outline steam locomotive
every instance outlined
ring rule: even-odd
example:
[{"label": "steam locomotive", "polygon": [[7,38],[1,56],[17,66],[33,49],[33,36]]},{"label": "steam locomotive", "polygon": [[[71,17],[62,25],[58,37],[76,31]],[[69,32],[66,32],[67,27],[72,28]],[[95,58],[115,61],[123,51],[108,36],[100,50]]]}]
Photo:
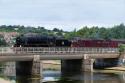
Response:
[{"label": "steam locomotive", "polygon": [[52,36],[36,35],[29,36],[25,35],[21,36],[20,36],[16,38],[16,44],[13,46],[18,47],[67,47],[71,46],[71,42],[70,41],[63,38],[56,37]]}]

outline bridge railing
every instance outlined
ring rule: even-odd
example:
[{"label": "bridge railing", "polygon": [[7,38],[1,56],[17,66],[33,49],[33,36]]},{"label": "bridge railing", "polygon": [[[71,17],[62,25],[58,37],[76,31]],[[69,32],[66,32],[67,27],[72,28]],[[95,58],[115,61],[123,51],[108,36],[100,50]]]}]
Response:
[{"label": "bridge railing", "polygon": [[51,54],[55,53],[53,54],[58,53],[118,53],[118,48],[92,48],[78,47],[80,48],[74,47],[16,47],[14,48],[13,49],[14,53],[28,53],[26,54],[31,53],[39,53],[43,54],[47,53]]},{"label": "bridge railing", "polygon": [[14,53],[13,49],[9,47],[0,47],[0,52],[1,54],[8,53]]},{"label": "bridge railing", "polygon": [[22,53],[27,54],[33,54],[34,52],[34,54],[38,53],[45,54],[50,54],[61,53],[65,53],[63,54],[68,53],[73,53],[71,54],[75,53],[79,54],[77,53],[118,53],[119,52],[118,48],[92,48],[78,47],[0,47],[0,53],[2,54],[7,53],[11,53],[24,54]]}]

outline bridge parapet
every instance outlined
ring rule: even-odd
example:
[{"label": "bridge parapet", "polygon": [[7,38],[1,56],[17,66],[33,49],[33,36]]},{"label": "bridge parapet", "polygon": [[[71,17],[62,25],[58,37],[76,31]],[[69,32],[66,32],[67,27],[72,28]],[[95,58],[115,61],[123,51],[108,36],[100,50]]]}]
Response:
[{"label": "bridge parapet", "polygon": [[64,52],[68,53],[66,52],[75,53],[73,52],[80,53],[82,52],[87,53],[113,53],[118,52],[118,49],[116,48],[92,48],[78,47],[22,47],[20,48],[19,46],[18,48],[14,48],[12,49],[16,52],[28,52],[26,53],[30,52],[28,53],[33,52],[37,53],[38,51],[38,53],[41,52],[41,53],[50,52],[50,53],[52,52],[56,53],[54,52]]},{"label": "bridge parapet", "polygon": [[79,54],[77,53],[84,54],[82,53],[87,54],[94,54],[98,53],[99,54],[103,54],[108,53],[106,54],[110,53],[108,54],[113,53],[119,53],[118,48],[92,48],[78,47],[1,47],[0,49],[0,53],[3,54],[9,53],[20,54],[59,54],[57,53],[62,54]]},{"label": "bridge parapet", "polygon": [[0,47],[0,52],[1,54],[10,53],[14,53],[13,49],[10,47]]},{"label": "bridge parapet", "polygon": [[65,53],[63,54],[68,53],[72,53],[70,54],[75,53],[87,53],[85,54],[90,53],[118,53],[118,49],[116,48],[90,48],[78,47],[80,48],[72,47],[30,47],[32,48],[28,47],[29,48],[25,47],[19,48],[21,47],[17,48],[13,48],[14,52],[21,53],[39,53],[44,54],[48,53],[52,54],[59,53]]}]

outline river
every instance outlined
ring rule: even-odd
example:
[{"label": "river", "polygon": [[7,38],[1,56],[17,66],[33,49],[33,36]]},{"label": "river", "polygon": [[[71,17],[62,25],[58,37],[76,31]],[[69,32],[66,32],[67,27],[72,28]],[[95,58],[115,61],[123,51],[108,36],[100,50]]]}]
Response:
[{"label": "river", "polygon": [[[6,77],[4,76],[3,78],[3,75],[0,79],[0,83],[124,83],[125,81],[125,73],[119,73],[121,72],[117,73],[98,73],[100,72],[93,73],[89,73],[85,72],[80,74],[77,74],[73,75],[73,74],[66,76],[61,76],[61,75],[60,71],[54,71],[50,70],[52,71],[44,71],[43,73],[43,77],[40,79],[34,78],[34,79],[23,77]],[[5,82],[2,81],[4,80]]]}]

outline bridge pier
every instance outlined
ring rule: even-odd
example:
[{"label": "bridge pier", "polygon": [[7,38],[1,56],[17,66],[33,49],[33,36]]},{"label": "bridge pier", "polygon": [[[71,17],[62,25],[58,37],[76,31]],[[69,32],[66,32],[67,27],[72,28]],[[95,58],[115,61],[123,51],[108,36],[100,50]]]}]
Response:
[{"label": "bridge pier", "polygon": [[34,57],[32,65],[32,76],[35,77],[33,76],[38,77],[42,76],[40,75],[41,71],[41,64],[40,59],[40,55],[34,55]]},{"label": "bridge pier", "polygon": [[33,61],[20,61],[16,62],[16,75],[19,76],[26,76],[37,77],[41,77],[41,74],[40,76],[41,70],[40,72],[41,68],[40,57],[39,55],[34,55],[34,57]]},{"label": "bridge pier", "polygon": [[88,72],[92,72],[93,70],[93,64],[94,60],[89,58],[87,54],[85,54],[82,61],[82,71]]}]

